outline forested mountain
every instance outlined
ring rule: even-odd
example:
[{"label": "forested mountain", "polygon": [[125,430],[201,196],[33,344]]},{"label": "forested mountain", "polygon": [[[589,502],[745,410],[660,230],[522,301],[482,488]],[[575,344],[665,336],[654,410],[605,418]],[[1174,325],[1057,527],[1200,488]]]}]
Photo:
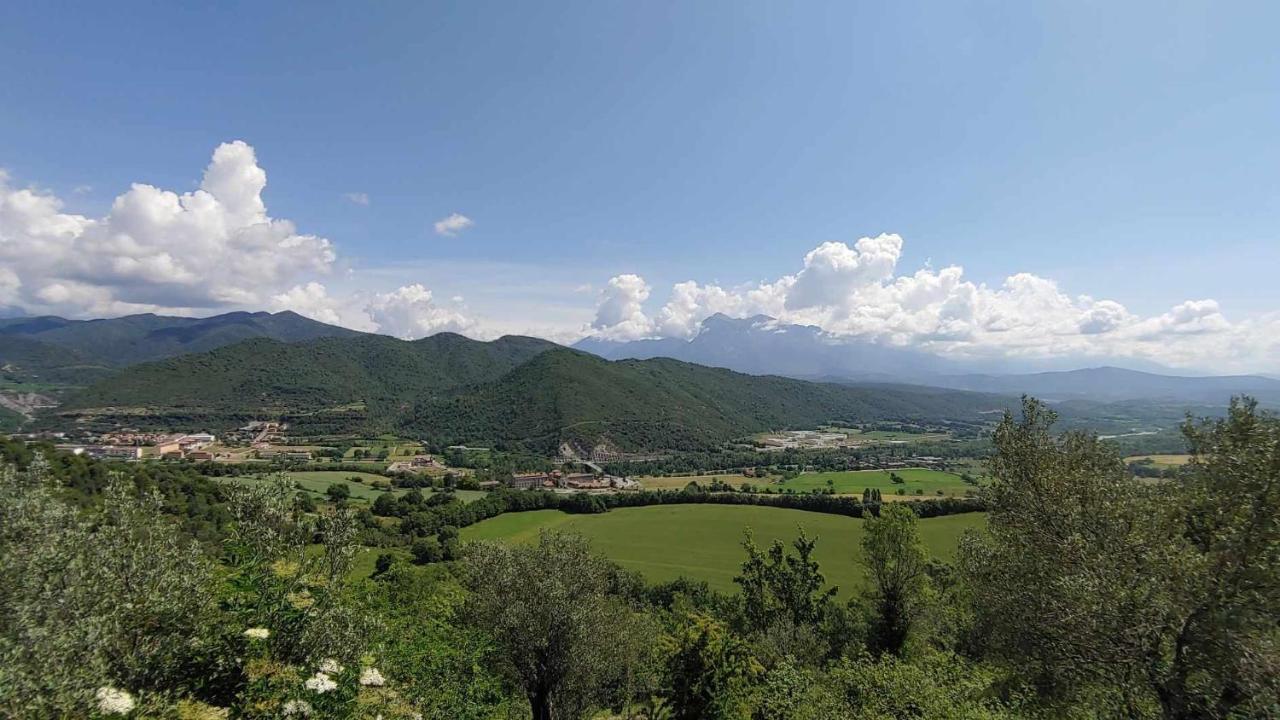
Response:
[{"label": "forested mountain", "polygon": [[478,387],[450,400],[419,403],[405,423],[405,428],[438,442],[488,442],[546,452],[567,441],[586,448],[602,442],[626,450],[704,448],[767,429],[811,428],[824,423],[887,420],[977,420],[982,412],[1007,406],[1008,398],[920,387],[851,386],[803,381],[775,376],[755,376],[668,359],[610,361],[569,349],[557,349],[540,355],[494,383]]},{"label": "forested mountain", "polygon": [[215,423],[233,418],[319,413],[347,413],[342,423],[388,429],[409,404],[434,397],[460,386],[494,380],[535,355],[556,345],[539,339],[509,336],[492,342],[478,342],[456,334],[444,333],[411,342],[378,335],[321,338],[307,342],[288,343],[258,338],[204,353],[190,354],[128,368],[109,379],[68,397],[59,413],[82,415],[130,415],[145,418],[201,417]]},{"label": "forested mountain", "polygon": [[204,318],[173,317],[144,314],[108,319],[74,320],[51,316],[0,319],[0,364],[9,366],[8,372],[16,378],[60,383],[85,384],[101,376],[105,369],[214,349],[252,338],[266,338],[287,342],[304,341],[322,337],[355,337],[361,333],[306,318],[293,312],[235,312]]},{"label": "forested mountain", "polygon": [[79,351],[18,335],[5,335],[0,332],[0,379],[11,383],[32,384],[78,385],[92,382],[113,373],[113,368],[107,364],[91,359]]},{"label": "forested mountain", "polygon": [[60,415],[142,423],[196,420],[217,426],[249,418],[283,417],[304,432],[396,431],[442,443],[492,444],[553,452],[563,440],[586,446],[604,443],[624,449],[703,448],[765,429],[811,427],[824,422],[896,419],[978,419],[978,413],[1006,405],[1004,398],[948,390],[896,387],[854,387],[767,376],[753,376],[666,359],[610,361],[532,338],[508,337],[485,343],[449,333],[409,342],[373,335],[288,344],[259,338],[212,351],[135,366],[68,398]]}]

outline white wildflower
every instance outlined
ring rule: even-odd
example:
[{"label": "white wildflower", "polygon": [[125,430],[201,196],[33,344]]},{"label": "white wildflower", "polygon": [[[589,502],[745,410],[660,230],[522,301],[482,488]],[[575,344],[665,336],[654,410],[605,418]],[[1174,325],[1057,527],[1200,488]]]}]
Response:
[{"label": "white wildflower", "polygon": [[337,685],[325,672],[317,672],[315,675],[304,682],[304,687],[319,694],[323,694],[336,689]]},{"label": "white wildflower", "polygon": [[270,635],[270,631],[265,628],[249,628],[243,632],[246,637],[257,640],[267,639]]},{"label": "white wildflower", "polygon": [[366,667],[362,672],[359,678],[359,684],[366,686],[383,686],[385,683],[385,678],[378,669],[371,667]]},{"label": "white wildflower", "polygon": [[330,658],[325,658],[319,665],[320,672],[330,674],[337,674],[342,672],[343,668],[336,659]]},{"label": "white wildflower", "polygon": [[104,685],[96,691],[99,712],[106,715],[116,714],[123,715],[127,714],[134,709],[136,702],[129,692]]},{"label": "white wildflower", "polygon": [[312,708],[310,704],[303,700],[292,700],[285,703],[282,711],[284,716],[292,716],[297,715],[304,716],[308,716],[312,713]]}]

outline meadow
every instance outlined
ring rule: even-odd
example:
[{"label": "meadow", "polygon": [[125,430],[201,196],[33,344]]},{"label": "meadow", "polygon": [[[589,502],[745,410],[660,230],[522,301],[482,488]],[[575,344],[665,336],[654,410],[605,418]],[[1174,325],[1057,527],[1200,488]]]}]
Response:
[{"label": "meadow", "polygon": [[1152,454],[1127,457],[1123,460],[1127,463],[1141,462],[1145,460],[1150,460],[1152,465],[1161,468],[1170,468],[1185,465],[1190,461],[1191,456],[1187,454]]},{"label": "meadow", "polygon": [[[465,541],[535,542],[542,528],[577,532],[591,540],[595,548],[626,569],[640,572],[651,582],[661,582],[683,577],[706,581],[713,589],[724,592],[736,591],[733,579],[746,555],[741,544],[744,530],[751,528],[758,545],[766,546],[776,538],[789,543],[802,526],[809,535],[818,539],[815,555],[829,584],[839,585],[841,597],[848,597],[865,585],[864,571],[858,560],[864,520],[849,517],[780,508],[714,505],[668,505],[616,509],[604,514],[570,514],[555,510],[508,513],[462,529],[461,538]],[[922,537],[933,556],[946,560],[954,560],[958,539],[965,530],[983,527],[985,516],[973,513],[920,520]]]},{"label": "meadow", "polygon": [[[921,468],[907,468],[894,470],[872,470],[805,473],[785,482],[772,486],[803,492],[833,487],[836,494],[849,495],[860,495],[864,489],[876,488],[880,490],[885,499],[892,499],[898,489],[903,489],[906,496],[918,496],[917,490],[924,496],[937,496],[939,491],[948,496],[963,495],[970,490],[976,490],[976,486],[965,483],[957,473]],[[892,478],[893,473],[903,479],[904,483],[894,483]]]}]

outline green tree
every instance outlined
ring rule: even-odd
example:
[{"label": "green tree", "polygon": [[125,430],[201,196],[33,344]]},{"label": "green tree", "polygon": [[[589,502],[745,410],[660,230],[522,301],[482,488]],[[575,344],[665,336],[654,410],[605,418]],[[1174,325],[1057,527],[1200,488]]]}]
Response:
[{"label": "green tree", "polygon": [[780,621],[785,621],[795,628],[815,625],[822,616],[826,606],[838,592],[837,587],[824,588],[825,579],[813,554],[817,538],[809,538],[801,527],[798,537],[792,543],[793,553],[787,551],[781,540],[775,540],[765,552],[755,544],[750,530],[745,533],[743,545],[747,555],[734,582],[742,588],[741,598],[743,623],[746,628],[760,632]]},{"label": "green tree", "polygon": [[471,590],[466,613],[476,628],[489,632],[496,645],[495,662],[526,695],[533,719],[578,718],[612,699],[609,691],[623,683],[642,661],[637,655],[646,644],[636,641],[646,633],[639,616],[620,598],[611,592],[614,567],[591,549],[581,536],[543,532],[537,545],[513,547],[484,543],[472,546],[467,558],[467,584]]},{"label": "green tree", "polygon": [[667,699],[672,720],[727,720],[749,717],[753,686],[763,673],[763,668],[753,656],[748,645],[722,623],[707,615],[689,611],[679,616],[676,628],[663,638],[662,645],[666,655],[664,671]]},{"label": "green tree", "polygon": [[877,517],[865,520],[861,562],[867,567],[872,584],[869,594],[875,614],[870,631],[869,643],[876,652],[900,653],[922,602],[927,579],[926,572],[928,557],[919,533],[917,516],[907,505],[890,503]]},{"label": "green tree", "polygon": [[351,495],[350,488],[344,483],[334,483],[329,485],[326,491],[326,495],[335,502],[349,499]]},{"label": "green tree", "polygon": [[1187,424],[1185,431],[1194,456],[1185,481],[1152,485],[1134,481],[1116,453],[1091,435],[1071,431],[1057,437],[1049,431],[1056,416],[1039,402],[1027,398],[1020,422],[1007,415],[995,433],[990,486],[984,490],[990,510],[987,534],[964,539],[960,566],[972,593],[980,637],[991,654],[1030,677],[1049,701],[1070,702],[1083,696],[1118,716],[1160,715],[1169,718],[1265,716],[1280,706],[1279,649],[1280,626],[1280,421],[1259,413],[1251,402],[1233,402],[1225,420]]}]

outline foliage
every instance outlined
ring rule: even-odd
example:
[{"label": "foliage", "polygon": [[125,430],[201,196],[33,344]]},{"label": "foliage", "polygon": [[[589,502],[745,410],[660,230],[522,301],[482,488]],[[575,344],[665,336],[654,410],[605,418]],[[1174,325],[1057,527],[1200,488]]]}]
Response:
[{"label": "foliage", "polygon": [[891,504],[881,510],[879,517],[866,520],[862,544],[862,562],[867,568],[873,585],[869,594],[875,613],[875,619],[871,626],[870,647],[875,652],[901,653],[911,625],[919,611],[927,577],[925,573],[928,556],[919,532],[916,515],[908,508],[900,504]]},{"label": "foliage", "polygon": [[612,592],[612,568],[603,558],[591,552],[587,542],[578,536],[544,533],[536,546],[514,547],[479,543],[467,554],[468,618],[492,636],[496,649],[494,660],[525,694],[535,720],[584,717],[589,710],[612,701],[611,690],[626,683],[645,665],[645,625],[624,600]]},{"label": "foliage", "polygon": [[973,595],[979,629],[987,650],[1034,681],[1049,702],[1070,703],[1086,697],[1103,714],[1127,717],[1159,715],[1169,718],[1261,716],[1280,706],[1275,668],[1280,666],[1276,643],[1280,610],[1280,421],[1258,413],[1252,403],[1234,402],[1226,419],[1185,428],[1194,452],[1187,483],[1155,486],[1131,480],[1117,454],[1090,436],[1072,432],[1056,438],[1048,431],[1055,417],[1038,402],[1026,400],[1020,423],[1007,416],[994,437],[997,448],[987,500],[991,508],[989,536],[969,538],[962,550],[962,566]]},{"label": "foliage", "polygon": [[88,713],[98,687],[115,686],[158,693],[199,692],[204,681],[216,682],[221,671],[207,655],[217,643],[211,567],[195,542],[181,535],[162,513],[160,496],[151,493],[137,500],[123,480],[110,479],[103,495],[103,508],[97,516],[86,516],[62,501],[43,461],[38,458],[23,473],[6,466],[0,473],[0,575],[7,579],[0,588],[0,700],[0,714],[12,717],[75,715]]},{"label": "foliage", "polygon": [[666,658],[664,673],[666,702],[673,720],[726,720],[749,717],[754,685],[765,670],[751,654],[747,644],[724,624],[709,616],[695,612],[685,612],[676,622],[676,627],[663,638],[663,651]]},{"label": "foliage", "polygon": [[750,630],[762,631],[783,620],[794,628],[815,625],[823,615],[826,607],[839,590],[835,587],[824,588],[825,580],[813,555],[816,538],[809,538],[801,528],[799,535],[792,543],[794,554],[787,552],[781,540],[775,540],[766,552],[761,551],[755,544],[749,530],[742,544],[748,556],[734,582],[742,588],[743,625]]}]

